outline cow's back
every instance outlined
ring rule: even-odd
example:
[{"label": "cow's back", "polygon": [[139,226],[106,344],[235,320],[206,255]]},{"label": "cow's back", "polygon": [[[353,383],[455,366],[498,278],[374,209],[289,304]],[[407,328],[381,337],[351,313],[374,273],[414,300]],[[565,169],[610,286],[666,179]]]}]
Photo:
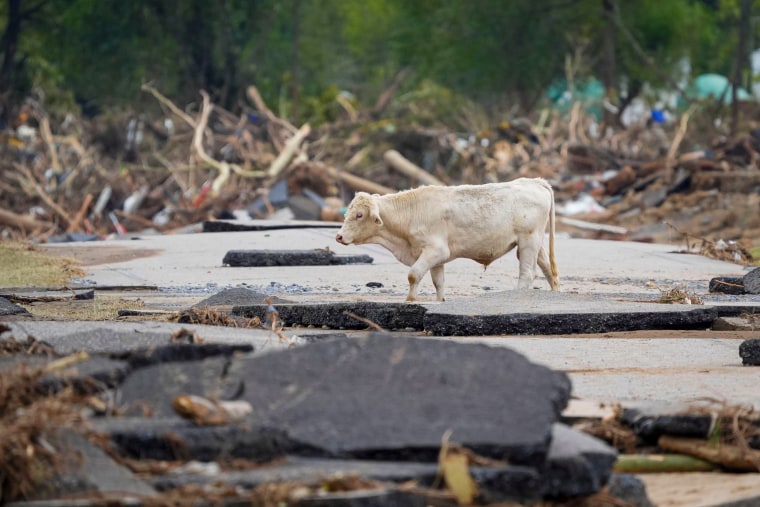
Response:
[{"label": "cow's back", "polygon": [[452,258],[463,257],[470,258],[486,265],[510,250],[517,244],[521,236],[527,236],[539,231],[542,235],[546,228],[552,203],[551,188],[542,180],[522,178],[511,182],[480,185],[467,185],[456,187],[450,187],[452,191],[441,204],[445,210],[442,217]]}]

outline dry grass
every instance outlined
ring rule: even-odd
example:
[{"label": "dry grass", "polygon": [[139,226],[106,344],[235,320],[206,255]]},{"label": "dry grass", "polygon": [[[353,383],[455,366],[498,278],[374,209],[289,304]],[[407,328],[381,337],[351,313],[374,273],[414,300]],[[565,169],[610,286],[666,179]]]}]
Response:
[{"label": "dry grass", "polygon": [[42,368],[31,368],[23,364],[0,372],[0,503],[24,499],[53,472],[59,463],[60,455],[47,439],[60,427],[76,427],[82,422],[75,408],[79,396],[69,387],[54,393],[42,388],[40,381],[43,377],[53,374],[52,364]]},{"label": "dry grass", "polygon": [[96,295],[95,299],[22,304],[20,304],[36,317],[44,319],[67,320],[100,321],[117,320],[119,310],[136,310],[144,307],[143,301],[138,298],[131,299],[110,295]]},{"label": "dry grass", "polygon": [[4,266],[0,273],[0,287],[28,287],[59,286],[68,284],[72,277],[84,276],[84,271],[79,267],[79,263],[73,259],[51,257],[42,253],[34,246],[23,242],[3,241],[0,245],[0,266]]}]

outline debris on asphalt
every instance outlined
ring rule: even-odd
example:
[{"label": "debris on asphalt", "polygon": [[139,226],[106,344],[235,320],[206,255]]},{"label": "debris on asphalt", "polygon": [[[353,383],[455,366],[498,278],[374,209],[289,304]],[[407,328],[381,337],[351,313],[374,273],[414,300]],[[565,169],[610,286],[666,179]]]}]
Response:
[{"label": "debris on asphalt", "polygon": [[[574,426],[579,429],[590,433],[618,448],[622,454],[615,466],[616,471],[636,473],[692,472],[718,469],[731,472],[760,472],[760,415],[750,406],[731,406],[712,399],[706,399],[682,409],[668,410],[658,406],[626,409],[617,412],[612,420],[583,422]],[[632,448],[632,434],[636,439]],[[661,455],[653,460],[651,455]],[[611,427],[615,431],[604,431]],[[623,440],[618,436],[624,434]]]},{"label": "debris on asphalt", "polygon": [[673,304],[700,305],[704,303],[698,294],[691,292],[687,292],[683,287],[675,287],[666,291],[661,291],[662,293],[657,302],[665,304]]},{"label": "debris on asphalt", "polygon": [[263,321],[257,316],[247,319],[242,319],[214,309],[206,307],[196,307],[181,311],[169,317],[168,321],[186,324],[200,324],[218,326],[248,328],[259,328],[263,325]]}]

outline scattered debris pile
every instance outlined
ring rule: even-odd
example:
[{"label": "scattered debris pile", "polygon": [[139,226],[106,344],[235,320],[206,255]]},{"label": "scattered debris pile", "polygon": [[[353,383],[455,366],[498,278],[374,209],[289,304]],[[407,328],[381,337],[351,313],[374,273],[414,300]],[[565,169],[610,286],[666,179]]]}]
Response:
[{"label": "scattered debris pile", "polygon": [[[0,383],[1,395],[12,400],[45,384],[57,388],[35,403],[55,403],[65,417],[41,417],[29,402],[19,411],[5,403],[0,426],[17,447],[10,453],[48,452],[52,460],[34,462],[45,466],[48,476],[20,466],[6,454],[1,462],[16,465],[13,484],[30,486],[5,492],[3,501],[95,496],[99,499],[134,497],[159,504],[191,489],[204,499],[228,494],[240,499],[284,499],[291,501],[333,495],[376,496],[381,500],[396,498],[436,498],[445,505],[562,499],[598,494],[610,480],[617,453],[611,447],[560,422],[560,415],[569,400],[571,385],[566,375],[535,364],[509,349],[384,334],[356,340],[334,339],[263,354],[252,354],[251,347],[202,343],[178,344],[167,338],[148,349],[129,349],[113,340],[108,350],[92,355],[78,353],[64,358],[34,356],[38,376],[18,375],[32,360],[24,346],[4,348],[14,351],[0,369],[14,384]],[[74,399],[60,382],[40,383],[41,375],[69,367],[72,385],[90,387]],[[72,420],[87,439],[65,433],[66,450],[48,435]],[[36,431],[20,440],[15,419],[34,415]],[[45,476],[49,487],[43,490],[31,487]],[[74,455],[82,456],[77,464],[62,458]]]},{"label": "scattered debris pile", "polygon": [[656,407],[633,409],[621,409],[617,407],[611,414],[599,420],[581,422],[574,427],[606,441],[621,453],[615,465],[616,471],[630,473],[656,473],[712,471],[747,472],[760,472],[760,415],[750,406],[728,406],[718,400],[706,399],[696,404],[679,410]]},{"label": "scattered debris pile", "polygon": [[70,114],[61,119],[52,118],[40,103],[29,100],[15,126],[4,134],[0,223],[6,236],[27,236],[39,241],[83,240],[142,230],[172,231],[204,220],[240,217],[341,221],[342,208],[356,190],[385,193],[422,184],[471,184],[539,176],[549,179],[555,187],[559,213],[568,221],[562,226],[577,234],[654,241],[679,241],[681,231],[693,237],[710,237],[715,246],[749,243],[760,235],[760,130],[729,139],[703,117],[716,114],[709,107],[684,113],[677,124],[640,124],[624,130],[602,129],[577,106],[565,117],[544,113],[535,122],[519,119],[471,132],[456,132],[441,126],[422,126],[409,114],[387,109],[383,120],[352,109],[332,124],[298,127],[275,115],[264,103],[255,87],[248,88],[249,104],[234,114],[215,105],[204,91],[196,109],[179,107],[147,84],[142,88],[161,109],[160,114],[138,113],[86,119]]}]

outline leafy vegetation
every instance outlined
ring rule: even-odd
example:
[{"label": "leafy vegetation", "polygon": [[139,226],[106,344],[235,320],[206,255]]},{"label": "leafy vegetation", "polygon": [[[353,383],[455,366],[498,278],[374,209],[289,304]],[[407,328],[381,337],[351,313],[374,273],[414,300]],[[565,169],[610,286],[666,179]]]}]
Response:
[{"label": "leafy vegetation", "polygon": [[[245,88],[253,83],[281,117],[316,123],[330,120],[330,107],[324,105],[341,90],[349,92],[364,105],[372,104],[394,76],[405,67],[415,70],[404,86],[407,92],[432,84],[475,101],[494,115],[510,112],[529,113],[546,99],[545,89],[559,78],[571,83],[594,76],[604,83],[608,101],[621,108],[648,83],[654,88],[678,86],[689,67],[693,73],[713,72],[734,76],[741,9],[760,8],[759,0],[573,0],[476,0],[468,3],[439,0],[223,0],[217,3],[198,0],[156,0],[149,2],[105,2],[98,0],[1,0],[0,26],[3,30],[0,81],[5,116],[9,118],[23,97],[33,91],[68,109],[75,99],[89,114],[106,109],[155,105],[140,94],[141,83],[149,82],[180,104],[197,100],[199,89],[210,91],[215,103],[232,110],[245,101]],[[751,79],[746,54],[742,61],[743,81]],[[754,26],[747,40],[757,39]]]}]

